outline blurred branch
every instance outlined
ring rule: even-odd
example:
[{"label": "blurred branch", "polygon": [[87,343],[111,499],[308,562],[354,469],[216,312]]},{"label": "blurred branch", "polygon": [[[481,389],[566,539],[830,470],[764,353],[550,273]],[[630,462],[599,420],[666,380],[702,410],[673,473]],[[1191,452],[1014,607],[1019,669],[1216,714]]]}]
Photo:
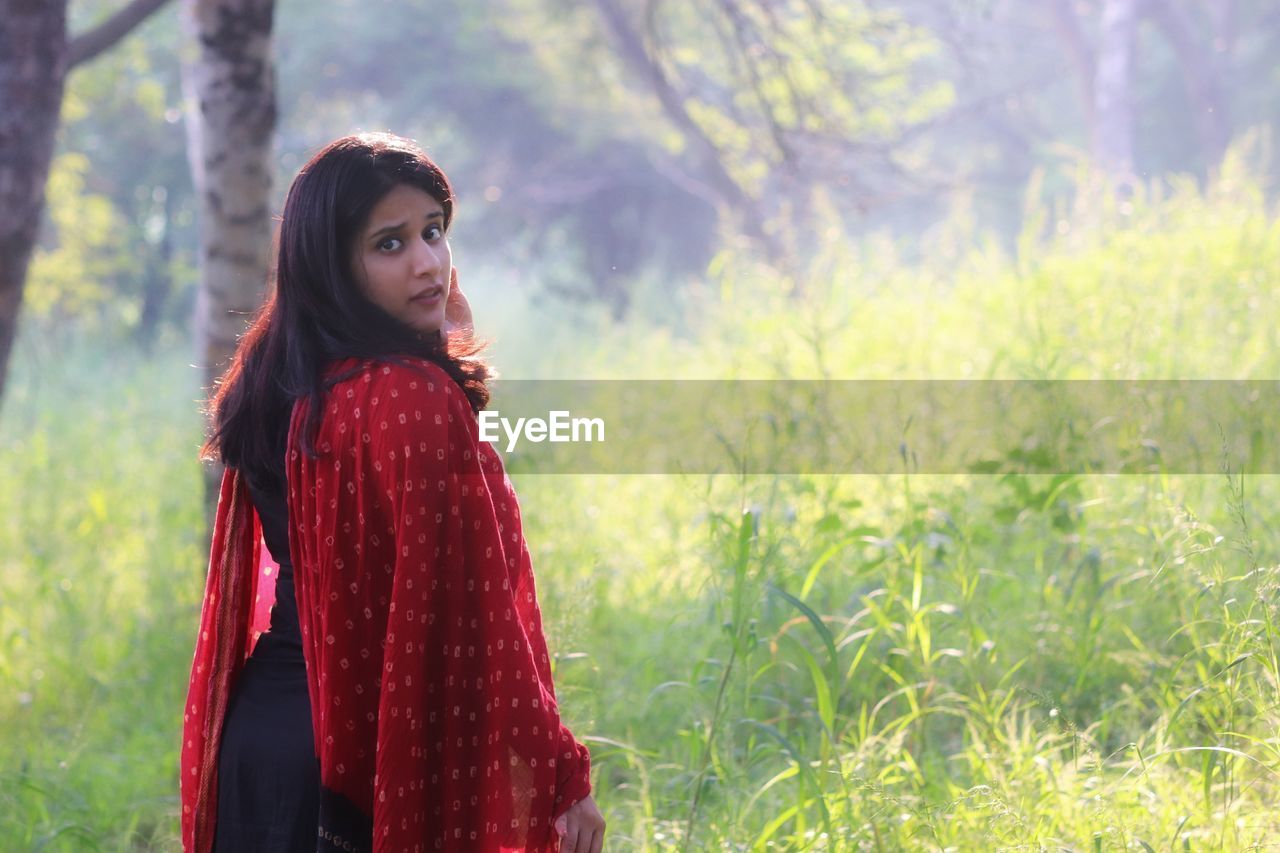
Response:
[{"label": "blurred branch", "polygon": [[[767,51],[757,33],[747,33],[748,24],[734,0],[719,0],[719,5],[732,26],[734,37],[738,50],[746,60],[745,64],[750,81],[750,89],[759,104],[771,138],[783,162],[795,169],[794,155],[787,142],[784,131],[776,116],[776,108],[764,90],[764,84],[752,54],[758,46],[761,52]],[[795,89],[785,72],[785,64],[779,63],[780,69],[784,70],[783,75],[794,98]]]},{"label": "blurred branch", "polygon": [[1212,54],[1194,34],[1194,24],[1183,9],[1169,0],[1154,0],[1146,4],[1145,11],[1154,21],[1166,38],[1178,59],[1187,91],[1205,159],[1211,168],[1218,163],[1226,149],[1230,135],[1230,120],[1218,69],[1215,65]]},{"label": "blurred branch", "polygon": [[[737,213],[743,230],[762,245],[771,256],[777,256],[778,250],[772,237],[764,232],[762,225],[765,218],[760,212],[757,204],[732,177],[723,164],[720,150],[691,116],[685,106],[684,97],[678,92],[662,67],[649,52],[639,34],[615,0],[596,0],[596,4],[626,64],[647,80],[667,116],[690,144],[700,169],[715,193],[712,204],[728,206]],[[656,2],[649,5],[649,19],[656,17]]]},{"label": "blurred branch", "polygon": [[93,59],[113,46],[168,2],[168,0],[133,0],[128,5],[119,10],[104,22],[86,32],[73,37],[68,44],[67,66],[68,70]]},{"label": "blurred branch", "polygon": [[[624,12],[613,0],[596,0],[596,4],[617,44],[624,61],[648,81],[668,117],[693,144],[713,178],[717,192],[731,198],[741,194],[741,190],[719,163],[719,151],[688,113],[683,100],[660,65],[651,57],[640,36],[628,21]],[[657,3],[649,5],[651,20]]]}]

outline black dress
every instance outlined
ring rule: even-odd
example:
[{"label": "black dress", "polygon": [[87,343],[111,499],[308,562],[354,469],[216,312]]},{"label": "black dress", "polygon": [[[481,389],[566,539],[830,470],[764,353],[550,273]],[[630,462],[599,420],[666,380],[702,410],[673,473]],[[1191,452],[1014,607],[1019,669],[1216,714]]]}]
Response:
[{"label": "black dress", "polygon": [[316,850],[319,806],[319,762],[315,755],[311,713],[288,544],[288,512],[283,488],[273,488],[246,476],[251,497],[260,518],[267,547],[280,566],[269,630],[260,636],[233,690],[225,720],[219,752],[215,853],[312,853]]}]

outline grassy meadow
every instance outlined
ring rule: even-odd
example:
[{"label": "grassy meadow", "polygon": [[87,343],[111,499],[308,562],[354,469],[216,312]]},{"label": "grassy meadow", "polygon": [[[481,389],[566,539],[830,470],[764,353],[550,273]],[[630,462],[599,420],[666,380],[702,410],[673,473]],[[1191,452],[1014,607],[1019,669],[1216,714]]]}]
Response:
[{"label": "grassy meadow", "polygon": [[[593,751],[597,799],[610,824],[606,850],[1242,850],[1280,845],[1280,477],[1234,475],[725,477],[520,475],[512,472],[520,496],[564,715]],[[1016,254],[973,232],[962,215],[937,226],[908,259],[888,237],[829,244],[815,259],[801,299],[788,298],[776,275],[726,256],[672,300],[651,286],[627,326],[523,303],[493,316],[495,364],[506,377],[653,378],[1280,378],[1280,222],[1238,155],[1208,191],[1189,181],[1130,202],[1059,210],[1034,205]],[[163,346],[148,360],[121,343],[28,330],[20,344],[0,422],[0,850],[168,850],[177,847],[177,742],[204,573],[196,375],[184,344]],[[473,300],[482,331],[487,321],[486,282],[476,279]]]}]

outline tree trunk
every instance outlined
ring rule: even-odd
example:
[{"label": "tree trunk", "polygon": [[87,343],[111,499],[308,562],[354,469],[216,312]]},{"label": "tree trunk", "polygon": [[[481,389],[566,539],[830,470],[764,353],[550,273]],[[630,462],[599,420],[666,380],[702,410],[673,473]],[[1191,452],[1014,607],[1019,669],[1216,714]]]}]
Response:
[{"label": "tree trunk", "polygon": [[264,292],[271,235],[269,208],[272,142],[276,118],[271,42],[274,0],[187,0],[188,20],[200,45],[197,60],[184,66],[184,84],[196,102],[188,113],[189,154],[194,184],[200,199],[200,278],[195,322],[198,356],[209,387],[224,371],[249,317],[260,305]]},{"label": "tree trunk", "polygon": [[143,281],[142,304],[135,338],[146,353],[151,354],[160,319],[173,289],[171,269],[173,250],[172,241],[173,219],[173,197],[166,186],[164,196],[161,202],[161,211],[163,226],[160,238],[146,264]]},{"label": "tree trunk", "polygon": [[1087,125],[1091,133],[1094,126],[1094,90],[1096,83],[1096,58],[1092,49],[1085,37],[1076,14],[1072,7],[1071,0],[1053,0],[1049,9],[1055,31],[1061,40],[1070,59],[1083,96],[1082,103]]},{"label": "tree trunk", "polygon": [[9,357],[14,343],[28,265],[38,234],[45,198],[44,190],[52,157],[67,67],[66,0],[0,0],[0,396],[3,392]]},{"label": "tree trunk", "polygon": [[[200,275],[195,318],[196,358],[203,371],[207,392],[226,368],[249,318],[259,306],[264,294],[272,229],[269,214],[272,143],[277,113],[271,47],[274,0],[185,0],[185,22],[198,43],[198,55],[183,64],[183,83],[189,105],[187,112],[188,150],[195,189],[200,200]],[[211,506],[222,471],[209,470],[206,493]]]},{"label": "tree trunk", "polygon": [[2,401],[9,360],[16,334],[27,270],[40,227],[45,200],[45,186],[53,153],[66,75],[71,68],[92,59],[107,50],[165,4],[166,0],[133,0],[98,27],[68,42],[66,19],[67,0],[0,0],[0,399]]},{"label": "tree trunk", "polygon": [[1132,94],[1134,50],[1138,12],[1138,0],[1104,0],[1103,4],[1094,88],[1094,126],[1092,152],[1095,166],[1108,176],[1125,184],[1132,182],[1134,173],[1133,144],[1134,111]]}]

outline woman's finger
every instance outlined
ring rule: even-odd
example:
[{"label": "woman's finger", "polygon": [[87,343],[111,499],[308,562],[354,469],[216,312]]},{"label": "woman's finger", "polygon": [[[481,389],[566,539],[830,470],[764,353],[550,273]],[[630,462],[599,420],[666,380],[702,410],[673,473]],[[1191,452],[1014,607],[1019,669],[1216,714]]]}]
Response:
[{"label": "woman's finger", "polygon": [[582,849],[577,846],[581,835],[578,820],[569,820],[567,823],[567,829],[561,840],[561,853],[582,853]]},{"label": "woman's finger", "polygon": [[583,853],[602,853],[603,843],[603,829],[597,829],[592,834],[590,841]]},{"label": "woman's finger", "polygon": [[469,329],[473,326],[472,315],[468,300],[458,285],[457,268],[453,267],[450,274],[451,280],[449,295],[446,302],[445,313],[447,319],[452,328]]}]

